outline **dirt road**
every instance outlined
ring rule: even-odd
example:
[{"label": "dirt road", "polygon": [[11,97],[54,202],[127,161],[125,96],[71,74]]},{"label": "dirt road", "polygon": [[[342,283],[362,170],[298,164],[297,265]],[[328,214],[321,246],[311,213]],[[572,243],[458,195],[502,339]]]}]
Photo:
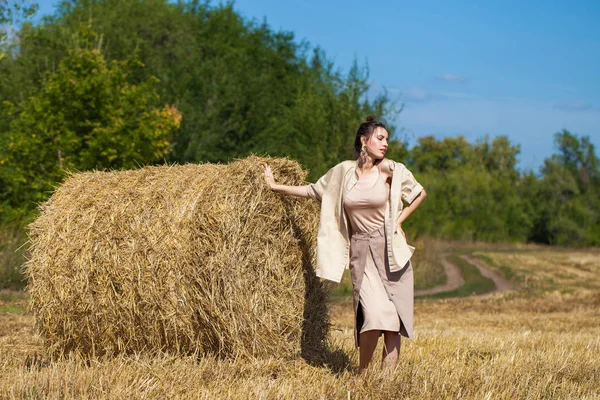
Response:
[{"label": "dirt road", "polygon": [[[444,285],[440,285],[433,288],[427,289],[415,290],[415,296],[422,296],[451,291],[457,289],[465,283],[459,268],[450,262],[447,258],[449,254],[443,254],[441,260],[444,271],[447,277],[447,281]],[[484,261],[467,255],[459,256],[472,265],[478,268],[482,275],[492,280],[497,288],[493,291],[483,295],[488,295],[492,293],[501,292],[513,289],[513,285],[508,281],[503,278],[496,272],[490,269]]]},{"label": "dirt road", "polygon": [[427,289],[415,290],[415,296],[420,296],[434,294],[438,293],[451,291],[463,285],[465,282],[458,267],[447,260],[447,256],[450,254],[443,254],[441,257],[442,266],[447,277],[447,281],[445,284],[437,286],[433,288]]}]

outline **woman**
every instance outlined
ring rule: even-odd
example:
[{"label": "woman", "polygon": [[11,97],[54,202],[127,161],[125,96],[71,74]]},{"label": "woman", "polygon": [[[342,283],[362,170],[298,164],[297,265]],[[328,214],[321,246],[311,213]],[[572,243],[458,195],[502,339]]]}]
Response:
[{"label": "woman", "polygon": [[[339,282],[345,268],[350,267],[353,286],[355,325],[355,344],[360,350],[359,373],[363,372],[371,361],[379,336],[383,334],[385,344],[382,363],[393,368],[397,365],[401,335],[412,338],[413,314],[413,274],[410,259],[414,248],[407,244],[401,225],[421,203],[426,196],[425,190],[402,164],[384,158],[388,145],[389,136],[386,127],[369,116],[360,126],[355,137],[355,149],[359,158],[355,161],[344,161],[331,169],[314,184],[303,186],[288,186],[276,184],[269,166],[263,165],[265,180],[272,190],[281,194],[313,198],[321,203],[321,213],[317,243],[317,265],[316,272],[319,277]],[[403,200],[408,205],[403,208]]]}]

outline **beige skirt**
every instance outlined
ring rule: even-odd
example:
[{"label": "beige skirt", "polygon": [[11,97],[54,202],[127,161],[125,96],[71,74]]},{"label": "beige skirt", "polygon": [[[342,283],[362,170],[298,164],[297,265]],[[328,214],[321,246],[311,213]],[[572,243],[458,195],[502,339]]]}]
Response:
[{"label": "beige skirt", "polygon": [[412,267],[409,262],[402,270],[396,273],[390,273],[387,256],[384,225],[371,233],[355,233],[351,239],[351,255],[350,264],[353,287],[353,299],[355,322],[355,345],[359,347],[359,334],[369,330],[389,331],[396,332],[407,337],[412,337],[413,299],[413,284]]}]

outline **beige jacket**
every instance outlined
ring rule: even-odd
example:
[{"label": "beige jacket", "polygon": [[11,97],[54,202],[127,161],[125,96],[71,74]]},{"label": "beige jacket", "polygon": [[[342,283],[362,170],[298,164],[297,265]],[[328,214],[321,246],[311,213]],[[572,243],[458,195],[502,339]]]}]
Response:
[{"label": "beige jacket", "polygon": [[[349,266],[350,237],[349,226],[343,205],[343,194],[348,192],[358,181],[358,176],[356,172],[356,161],[349,160],[341,163],[332,168],[314,184],[309,185],[308,192],[310,197],[321,202],[321,211],[317,242],[317,264],[316,273],[319,277],[340,283],[344,270]],[[409,261],[414,251],[414,247],[408,245],[402,234],[396,231],[396,221],[403,207],[402,199],[409,204],[416,198],[423,188],[404,165],[390,160],[383,160],[389,162],[389,166],[392,171],[392,179],[388,203],[385,212],[386,242],[393,245],[387,247],[390,271],[395,272],[400,271]]]}]

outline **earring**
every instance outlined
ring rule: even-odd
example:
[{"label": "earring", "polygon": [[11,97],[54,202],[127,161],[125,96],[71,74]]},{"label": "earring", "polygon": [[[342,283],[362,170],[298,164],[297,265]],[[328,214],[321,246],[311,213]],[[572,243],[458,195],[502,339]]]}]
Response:
[{"label": "earring", "polygon": [[361,150],[361,154],[364,155],[366,154],[366,144],[363,144]]}]

